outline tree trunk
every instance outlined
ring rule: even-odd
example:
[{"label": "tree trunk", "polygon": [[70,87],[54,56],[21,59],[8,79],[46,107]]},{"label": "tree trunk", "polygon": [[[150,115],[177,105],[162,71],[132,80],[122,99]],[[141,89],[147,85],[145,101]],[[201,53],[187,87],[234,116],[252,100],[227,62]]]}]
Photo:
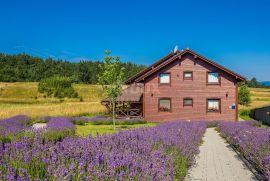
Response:
[{"label": "tree trunk", "polygon": [[115,124],[115,100],[112,100],[112,105],[113,103],[112,107],[113,111],[113,117],[112,115],[113,119],[113,127],[114,131],[116,127]]}]

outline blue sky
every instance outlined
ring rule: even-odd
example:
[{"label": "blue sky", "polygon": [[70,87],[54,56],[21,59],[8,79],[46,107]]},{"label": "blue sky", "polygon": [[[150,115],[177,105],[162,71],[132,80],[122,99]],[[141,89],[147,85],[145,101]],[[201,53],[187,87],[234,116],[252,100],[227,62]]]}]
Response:
[{"label": "blue sky", "polygon": [[177,0],[157,1],[144,0],[128,1],[109,1],[63,0],[23,0],[0,0],[0,52],[9,53],[17,53],[24,52],[44,58],[48,57],[64,59],[71,61],[77,61],[81,59],[98,60],[103,59],[105,50],[110,49],[113,54],[121,57],[123,61],[130,61],[137,63],[149,65],[169,52],[178,44],[181,49],[188,47],[221,64],[249,78],[254,76],[261,80],[270,80],[270,1],[266,0],[249,1],[235,0],[211,0],[183,1]]}]

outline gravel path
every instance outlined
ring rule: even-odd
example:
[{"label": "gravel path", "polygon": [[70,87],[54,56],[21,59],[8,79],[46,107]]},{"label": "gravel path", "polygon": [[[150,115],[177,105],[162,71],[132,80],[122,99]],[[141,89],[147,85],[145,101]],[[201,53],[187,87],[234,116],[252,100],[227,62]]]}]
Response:
[{"label": "gravel path", "polygon": [[245,181],[256,180],[256,179],[252,172],[248,169],[244,163],[238,156],[234,151],[219,135],[217,131],[212,128],[208,128],[205,134],[203,143],[200,147],[200,152],[196,159],[196,164],[190,169],[185,181]]},{"label": "gravel path", "polygon": [[47,124],[45,123],[37,123],[32,126],[32,128],[36,130],[39,129],[43,129],[47,127]]}]

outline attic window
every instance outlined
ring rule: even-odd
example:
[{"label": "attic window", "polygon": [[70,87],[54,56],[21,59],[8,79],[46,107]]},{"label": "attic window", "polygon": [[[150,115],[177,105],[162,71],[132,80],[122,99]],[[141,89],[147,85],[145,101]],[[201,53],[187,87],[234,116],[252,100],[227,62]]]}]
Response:
[{"label": "attic window", "polygon": [[159,77],[159,83],[162,84],[170,84],[170,73],[161,73]]},{"label": "attic window", "polygon": [[193,80],[193,72],[191,71],[185,71],[183,74],[183,79],[186,80]]}]

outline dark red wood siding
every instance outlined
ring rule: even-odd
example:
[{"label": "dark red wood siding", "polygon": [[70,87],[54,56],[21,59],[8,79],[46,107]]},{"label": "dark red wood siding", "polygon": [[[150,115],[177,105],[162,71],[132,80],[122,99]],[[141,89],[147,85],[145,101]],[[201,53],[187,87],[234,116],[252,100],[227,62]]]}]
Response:
[{"label": "dark red wood siding", "polygon": [[[230,106],[237,103],[237,82],[235,77],[216,68],[206,62],[199,59],[195,59],[193,55],[189,54],[186,54],[180,58],[182,60],[177,60],[153,74],[144,81],[145,86],[144,93],[144,116],[146,120],[159,122],[181,120],[216,120],[233,121],[237,120],[237,109],[231,109]],[[221,112],[206,112],[207,100],[209,98],[217,98],[221,99]],[[171,98],[171,104],[172,108],[171,112],[158,112],[158,100],[162,97]],[[206,74],[210,71],[220,73],[220,85],[207,85]],[[171,74],[171,83],[168,85],[159,85],[159,74],[164,72]],[[193,80],[183,80],[183,74],[186,71],[193,71]],[[183,106],[183,99],[187,97],[193,99],[193,106]],[[226,97],[226,93],[228,93],[228,97]]]}]

